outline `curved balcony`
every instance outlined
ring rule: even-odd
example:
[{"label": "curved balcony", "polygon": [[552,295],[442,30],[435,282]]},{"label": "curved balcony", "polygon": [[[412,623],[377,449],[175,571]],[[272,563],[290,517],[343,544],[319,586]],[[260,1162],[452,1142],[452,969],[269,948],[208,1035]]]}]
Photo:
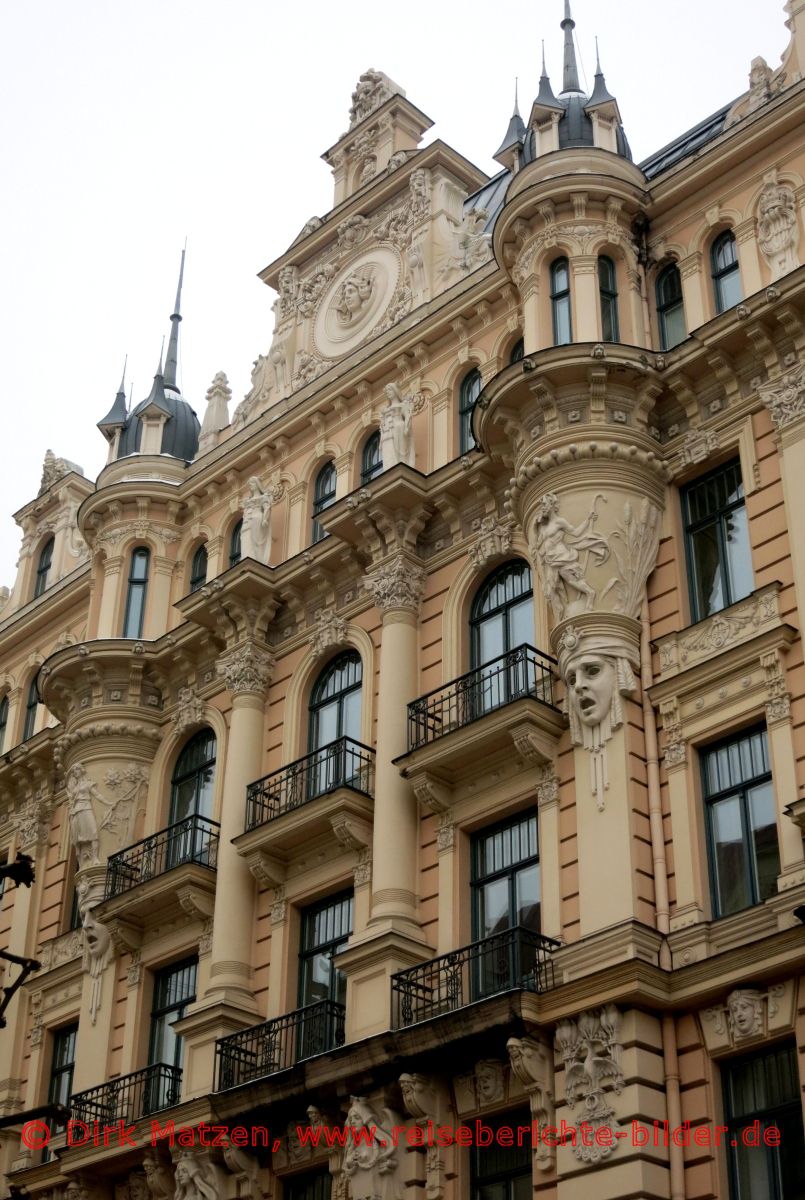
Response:
[{"label": "curved balcony", "polygon": [[264,1078],[291,1067],[297,1063],[334,1049],[344,1043],[345,1007],[333,1000],[321,1000],[256,1026],[239,1031],[217,1041],[215,1091],[224,1091],[249,1081]]}]

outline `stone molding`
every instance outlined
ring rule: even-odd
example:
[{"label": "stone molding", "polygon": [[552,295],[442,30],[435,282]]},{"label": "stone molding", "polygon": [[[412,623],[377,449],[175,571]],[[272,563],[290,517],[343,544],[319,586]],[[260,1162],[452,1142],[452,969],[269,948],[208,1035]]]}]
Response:
[{"label": "stone molding", "polygon": [[735,989],[729,993],[723,1003],[700,1010],[699,1019],[706,1047],[711,1056],[742,1049],[773,1036],[794,1030],[796,1010],[796,980],[789,980],[772,984],[766,988],[748,986]]},{"label": "stone molding", "polygon": [[217,661],[216,670],[219,677],[223,679],[227,690],[234,696],[253,694],[264,696],[272,679],[276,666],[276,661],[269,651],[253,641],[244,641],[222,655]]},{"label": "stone molding", "polygon": [[426,580],[426,573],[413,559],[400,552],[393,555],[381,566],[369,573],[365,581],[365,587],[371,594],[373,603],[383,614],[395,610],[402,610],[418,617]]},{"label": "stone molding", "polygon": [[743,644],[761,632],[780,625],[779,593],[780,585],[776,582],[759,589],[750,596],[685,630],[669,634],[657,639],[656,645],[660,662],[658,681],[674,677],[681,672],[717,656],[729,648]]},{"label": "stone molding", "polygon": [[[556,1046],[564,1064],[564,1083],[566,1104],[573,1111],[581,1100],[584,1107],[576,1122],[578,1140],[572,1151],[576,1159],[585,1164],[596,1164],[611,1156],[618,1149],[617,1131],[619,1127],[609,1096],[609,1089],[619,1095],[625,1083],[620,1061],[622,1050],[620,1042],[621,1013],[610,1003],[599,1010],[587,1010],[577,1018],[558,1021],[555,1033]],[[579,1128],[583,1122],[593,1130],[603,1127],[613,1129],[613,1145],[583,1145]]]},{"label": "stone molding", "polygon": [[776,430],[781,433],[800,422],[805,415],[805,364],[799,364],[773,383],[759,388],[758,392],[763,403],[769,411]]}]

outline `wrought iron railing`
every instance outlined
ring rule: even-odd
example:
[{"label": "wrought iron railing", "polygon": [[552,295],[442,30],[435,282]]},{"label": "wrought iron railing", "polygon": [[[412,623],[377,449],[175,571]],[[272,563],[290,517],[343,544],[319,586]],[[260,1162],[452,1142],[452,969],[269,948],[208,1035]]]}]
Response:
[{"label": "wrought iron railing", "polygon": [[105,1125],[111,1125],[119,1121],[131,1123],[160,1110],[178,1104],[180,1098],[182,1074],[181,1068],[160,1063],[109,1081],[103,1084],[72,1095],[69,1104],[73,1119],[86,1123],[95,1122]]},{"label": "wrought iron railing", "polygon": [[415,750],[504,706],[522,698],[530,697],[548,705],[554,705],[553,676],[554,659],[530,646],[524,644],[409,703],[408,708],[408,750]]},{"label": "wrought iron railing", "polygon": [[217,1041],[215,1091],[223,1091],[248,1081],[265,1077],[286,1069],[303,1060],[336,1048],[344,1043],[344,1006],[332,1000],[321,1000],[259,1025],[239,1031]]},{"label": "wrought iron railing", "polygon": [[542,992],[554,986],[552,953],[560,943],[524,927],[516,926],[395,974],[392,979],[393,1028],[403,1028],[461,1008],[504,991],[522,989],[533,992]]},{"label": "wrought iron railing", "polygon": [[346,787],[369,796],[373,795],[374,777],[374,750],[350,738],[342,737],[249,785],[247,791],[246,831],[250,830],[339,787]]},{"label": "wrought iron railing", "polygon": [[193,863],[216,870],[220,827],[218,823],[202,816],[192,815],[136,843],[109,857],[107,866],[105,898],[109,899],[141,884],[185,863]]}]

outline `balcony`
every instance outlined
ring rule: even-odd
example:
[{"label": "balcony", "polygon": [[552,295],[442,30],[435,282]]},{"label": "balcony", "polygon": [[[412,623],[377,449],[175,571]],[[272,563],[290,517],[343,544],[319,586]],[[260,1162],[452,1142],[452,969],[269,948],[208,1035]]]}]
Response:
[{"label": "balcony", "polygon": [[332,819],[344,815],[371,822],[373,814],[374,750],[352,739],[342,737],[249,785],[247,793],[245,834],[234,840],[239,852],[246,855],[258,850],[286,859],[318,837],[332,840]]},{"label": "balcony", "polygon": [[200,915],[211,915],[215,884],[220,827],[218,823],[202,816],[192,815],[112,855],[108,858],[104,900],[100,912],[105,919],[124,915],[126,921],[136,921],[157,912],[164,916],[167,908],[174,904],[179,893],[189,889],[197,901],[195,905]]},{"label": "balcony", "polygon": [[344,1043],[344,1006],[332,1000],[321,1000],[259,1025],[245,1029],[218,1040],[216,1047],[216,1070],[215,1091],[225,1091],[252,1080],[261,1079],[287,1069],[300,1062],[339,1047]]},{"label": "balcony", "polygon": [[458,1010],[506,991],[520,989],[532,992],[542,992],[554,987],[552,954],[560,943],[521,926],[517,926],[392,975],[393,1028],[400,1029]]},{"label": "balcony", "polygon": [[109,1126],[119,1121],[130,1124],[161,1110],[177,1104],[180,1098],[182,1074],[182,1068],[158,1063],[71,1096],[69,1103],[73,1119],[86,1123],[95,1122]]},{"label": "balcony", "polygon": [[435,766],[449,777],[463,771],[473,773],[477,765],[500,751],[511,752],[513,738],[523,730],[534,736],[546,759],[550,757],[552,745],[564,729],[564,720],[555,703],[554,659],[525,643],[408,704],[408,754],[399,760],[408,774],[413,770]]}]

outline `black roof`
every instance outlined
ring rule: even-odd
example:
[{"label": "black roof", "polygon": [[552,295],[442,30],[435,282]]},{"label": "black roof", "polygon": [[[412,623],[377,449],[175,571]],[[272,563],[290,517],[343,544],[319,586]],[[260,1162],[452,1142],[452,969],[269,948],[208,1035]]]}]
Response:
[{"label": "black roof", "polygon": [[163,377],[157,374],[150,395],[133,409],[121,433],[117,457],[122,458],[140,452],[142,432],[142,412],[148,408],[157,407],[167,414],[163,430],[161,452],[186,461],[192,461],[197,454],[200,429],[200,424],[195,412],[188,403],[177,392],[165,387]]},{"label": "black roof", "polygon": [[727,115],[736,101],[732,101],[728,104],[650,156],[638,165],[649,180],[655,178],[685,158],[695,153],[705,145],[723,132]]}]

